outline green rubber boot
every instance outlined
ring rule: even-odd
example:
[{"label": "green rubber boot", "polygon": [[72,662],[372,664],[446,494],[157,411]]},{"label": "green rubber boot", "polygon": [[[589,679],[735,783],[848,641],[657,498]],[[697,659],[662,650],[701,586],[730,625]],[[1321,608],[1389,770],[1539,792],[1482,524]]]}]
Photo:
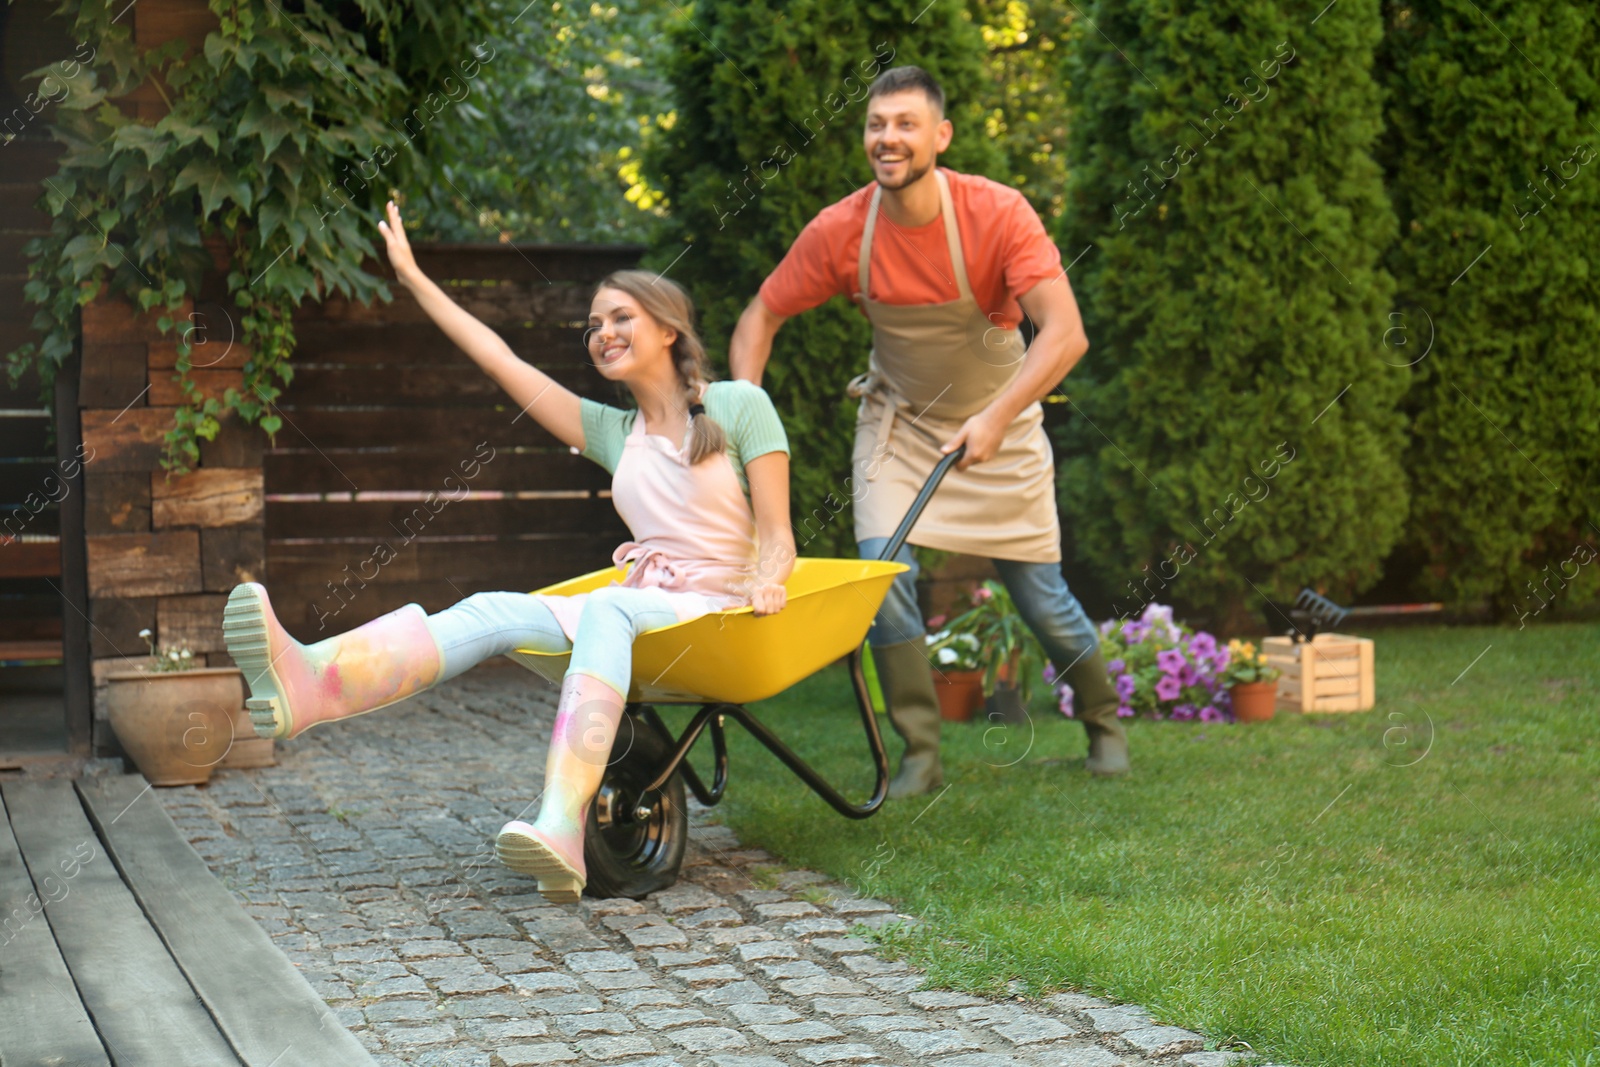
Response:
[{"label": "green rubber boot", "polygon": [[889,786],[889,798],[902,798],[930,792],[943,784],[939,752],[941,717],[930,668],[919,641],[909,641],[871,649],[889,720],[895,731],[906,743],[899,770]]},{"label": "green rubber boot", "polygon": [[1083,723],[1089,743],[1085,767],[1092,775],[1109,777],[1127,773],[1130,769],[1126,733],[1116,714],[1120,701],[1109,679],[1104,657],[1098,646],[1093,654],[1081,658],[1061,676],[1073,691],[1075,716]]}]

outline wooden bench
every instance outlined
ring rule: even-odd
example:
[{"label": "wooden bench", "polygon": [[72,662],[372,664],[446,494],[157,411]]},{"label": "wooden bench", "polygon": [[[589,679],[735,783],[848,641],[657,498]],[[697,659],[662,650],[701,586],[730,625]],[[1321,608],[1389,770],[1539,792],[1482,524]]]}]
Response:
[{"label": "wooden bench", "polygon": [[59,640],[18,640],[16,641],[0,641],[0,667],[37,665],[61,662],[63,654],[63,643]]},{"label": "wooden bench", "polygon": [[61,574],[61,551],[59,541],[57,537],[20,539],[9,535],[0,535],[0,578],[21,578],[36,577],[59,578]]},{"label": "wooden bench", "polygon": [[158,1064],[168,1067],[311,1065],[315,1067],[356,1067],[375,1063],[179,833],[141,775],[80,780],[18,779],[0,783],[0,1017],[0,1063]]},{"label": "wooden bench", "polygon": [[[36,578],[59,579],[62,570],[59,540],[55,536],[22,538],[0,533],[0,580]],[[0,640],[0,667],[60,662],[64,653],[60,639],[11,636]]]}]

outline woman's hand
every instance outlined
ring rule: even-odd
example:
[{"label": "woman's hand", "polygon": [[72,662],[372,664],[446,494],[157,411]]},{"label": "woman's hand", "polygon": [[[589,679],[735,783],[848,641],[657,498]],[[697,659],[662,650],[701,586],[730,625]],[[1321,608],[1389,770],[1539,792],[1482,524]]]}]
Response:
[{"label": "woman's hand", "polygon": [[380,221],[377,226],[385,239],[390,262],[396,273],[397,280],[410,287],[412,277],[421,273],[417,265],[400,217],[399,209],[392,199],[386,203],[386,221]]},{"label": "woman's hand", "polygon": [[464,309],[419,269],[402,225],[397,205],[391,200],[386,203],[386,220],[379,223],[398,282],[406,288],[424,313],[482,370],[500,385],[521,408],[564,444],[578,451],[585,447],[580,398],[537,368],[521,360],[494,330]]},{"label": "woman's hand", "polygon": [[752,605],[756,616],[776,614],[786,606],[786,587],[781,583],[766,583],[756,588],[752,596]]}]

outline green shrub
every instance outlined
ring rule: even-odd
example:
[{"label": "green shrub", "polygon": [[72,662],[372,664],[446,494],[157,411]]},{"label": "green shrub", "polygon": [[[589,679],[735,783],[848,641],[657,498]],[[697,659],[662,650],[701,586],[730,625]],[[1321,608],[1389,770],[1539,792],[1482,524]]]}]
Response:
[{"label": "green shrub", "polygon": [[994,141],[1006,164],[1001,180],[1023,193],[1044,221],[1057,218],[1064,210],[1066,178],[1066,88],[1062,81],[1062,47],[1069,28],[1070,0],[968,0],[968,7],[978,24],[986,49],[987,83],[979,89],[985,113],[983,133]]},{"label": "green shrub", "polygon": [[1396,227],[1371,150],[1380,133],[1380,98],[1370,70],[1381,27],[1376,0],[1345,0],[1313,22],[1301,5],[1222,2],[1174,15],[1170,6],[1138,1],[1089,4],[1067,49],[1071,183],[1059,239],[1090,338],[1090,352],[1065,383],[1073,414],[1060,436],[1061,501],[1076,553],[1105,582],[1120,613],[1158,597],[1228,628],[1257,617],[1262,595],[1287,596],[1308,583],[1344,598],[1372,583],[1404,520],[1408,503],[1400,463],[1405,423],[1397,408],[1407,374],[1376,359],[1395,285],[1379,260]]},{"label": "green shrub", "polygon": [[[708,0],[676,22],[668,76],[676,92],[676,119],[646,155],[646,175],[669,199],[670,217],[647,263],[689,286],[699,308],[701,329],[714,359],[725,365],[728,339],[744,307],[805,225],[820,211],[873,179],[861,147],[866,88],[877,73],[893,65],[916,64],[930,71],[944,87],[957,134],[941,164],[998,178],[1004,170],[998,152],[982,132],[983,41],[959,5],[926,5],[926,0],[863,5],[805,2],[774,5]],[[793,452],[792,502],[798,550],[804,555],[855,554],[847,486],[855,407],[843,394],[849,378],[866,368],[871,328],[853,305],[839,297],[788,322],[777,336],[764,382],[784,420]]]},{"label": "green shrub", "polygon": [[[1406,549],[1424,564],[1420,592],[1453,599],[1488,598],[1502,613],[1538,609],[1543,598],[1574,606],[1595,595],[1600,567],[1561,567],[1585,541],[1600,546],[1592,489],[1600,475],[1600,274],[1600,132],[1594,119],[1600,100],[1597,17],[1593,3],[1425,2],[1385,5],[1389,26],[1380,55],[1389,117],[1382,154],[1400,221],[1400,240],[1388,259],[1400,289],[1387,359],[1400,363],[1418,360],[1407,404],[1414,426],[1405,465],[1413,488]],[[1556,573],[1581,574],[1571,591]]]},{"label": "green shrub", "polygon": [[[65,87],[50,132],[68,146],[38,205],[51,219],[50,233],[26,242],[30,276],[23,293],[36,308],[31,325],[40,336],[5,355],[13,382],[33,372],[46,391],[78,339],[78,308],[103,295],[117,295],[158,316],[155,324],[176,341],[183,399],[165,439],[164,467],[179,474],[198,462],[198,440],[214,438],[228,410],[274,434],[283,421],[272,406],[293,375],[294,307],[338,293],[364,303],[391,296],[384,280],[362,269],[378,235],[373,223],[390,188],[404,188],[430,172],[426,147],[432,129],[494,54],[487,42],[494,22],[486,3],[462,4],[445,11],[429,4],[371,2],[288,13],[272,2],[217,5],[219,21],[197,50],[180,36],[142,52],[133,42],[126,4],[95,2],[55,4],[73,38],[89,43],[76,59],[51,65],[51,73]],[[242,389],[228,388],[221,399],[202,396],[191,377],[191,348],[204,333],[177,314],[214,262],[206,242],[219,242],[228,260],[226,301],[238,314],[238,340],[249,352]],[[169,111],[153,123],[126,114],[110,102],[158,74]]]}]

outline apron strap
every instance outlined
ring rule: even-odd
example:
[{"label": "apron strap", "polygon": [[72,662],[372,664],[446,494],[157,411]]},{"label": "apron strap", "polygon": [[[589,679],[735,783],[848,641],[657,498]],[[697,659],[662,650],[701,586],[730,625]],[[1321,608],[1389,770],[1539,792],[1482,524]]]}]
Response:
[{"label": "apron strap", "polygon": [[[874,362],[869,363],[869,371],[854,377],[847,387],[847,394],[852,397],[874,397],[887,407],[879,422],[874,445],[874,455],[881,454],[887,444],[897,417],[912,415],[911,403],[897,392],[879,372]],[[963,248],[947,177],[941,169],[934,167],[940,194],[942,216],[949,255],[956,277],[960,297],[964,300],[972,300],[972,292],[965,264]],[[858,256],[858,284],[861,298],[866,299],[868,295],[871,249],[882,196],[882,185],[875,185],[871,199]]]},{"label": "apron strap", "polygon": [[947,177],[941,169],[935,167],[935,173],[940,193],[942,214],[949,255],[956,275],[959,296],[965,300],[973,297],[965,264],[962,244]]},{"label": "apron strap", "polygon": [[[959,297],[970,300],[973,296],[966,268],[962,242],[947,178],[943,171],[936,167],[935,174],[940,194],[942,216],[948,252],[956,278]],[[868,295],[871,249],[881,202],[882,185],[875,185],[869,207],[858,256],[858,287],[862,298]]]},{"label": "apron strap", "polygon": [[882,193],[882,186],[875,183],[858,255],[858,286],[861,298],[867,298],[868,293],[870,254]]}]

